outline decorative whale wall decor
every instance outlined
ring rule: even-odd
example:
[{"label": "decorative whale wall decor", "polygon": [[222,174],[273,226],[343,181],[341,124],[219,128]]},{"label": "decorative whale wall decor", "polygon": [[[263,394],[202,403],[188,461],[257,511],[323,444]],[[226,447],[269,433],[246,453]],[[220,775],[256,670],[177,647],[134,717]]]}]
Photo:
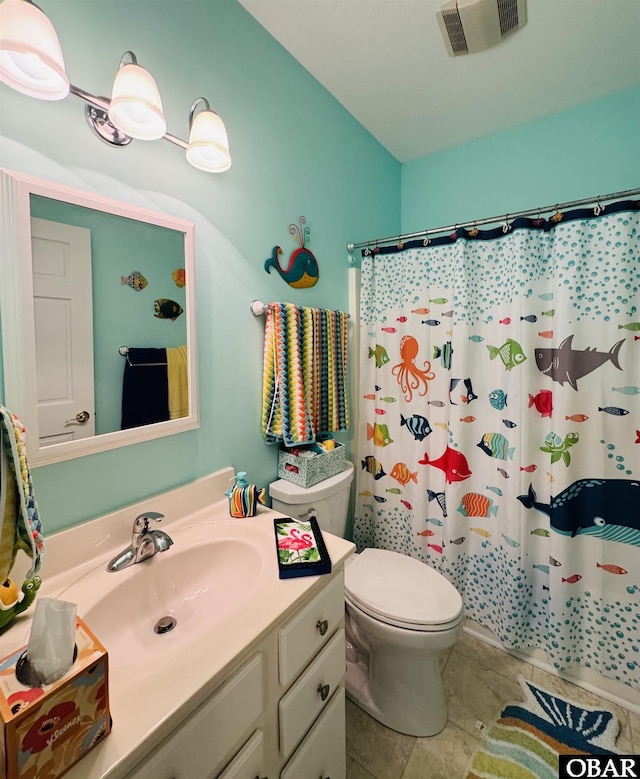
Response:
[{"label": "decorative whale wall decor", "polygon": [[271,257],[265,261],[264,267],[266,272],[270,273],[271,266],[275,268],[288,285],[297,289],[313,287],[317,283],[319,276],[319,270],[317,261],[314,255],[305,245],[310,232],[309,227],[303,227],[306,223],[306,218],[301,215],[298,225],[292,223],[289,227],[289,231],[298,243],[300,247],[291,254],[287,268],[281,268],[278,257],[284,252],[279,245],[274,246]]}]

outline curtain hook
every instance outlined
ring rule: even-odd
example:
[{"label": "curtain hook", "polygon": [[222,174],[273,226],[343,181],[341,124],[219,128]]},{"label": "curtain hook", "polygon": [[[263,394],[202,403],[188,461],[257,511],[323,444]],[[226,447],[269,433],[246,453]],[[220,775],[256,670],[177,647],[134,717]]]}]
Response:
[{"label": "curtain hook", "polygon": [[606,207],[602,205],[600,201],[600,196],[599,198],[598,196],[596,205],[593,210],[595,216],[599,216],[604,212],[605,208]]},{"label": "curtain hook", "polygon": [[427,231],[425,231],[425,236],[423,240],[423,246],[426,247],[430,244],[430,240],[428,236],[427,235]]},{"label": "curtain hook", "polygon": [[510,215],[506,214],[505,217],[505,221],[502,226],[503,235],[504,234],[509,233],[512,228],[508,220]]},{"label": "curtain hook", "polygon": [[475,222],[474,220],[472,229],[469,232],[469,236],[472,237],[477,237],[479,233],[479,229],[478,231],[476,220]]},{"label": "curtain hook", "polygon": [[397,248],[398,250],[402,250],[404,247],[404,242],[402,242],[401,237],[399,234],[398,239]]},{"label": "curtain hook", "polygon": [[563,218],[563,213],[559,211],[558,204],[556,204],[556,212],[550,217],[550,221],[555,223],[559,223]]},{"label": "curtain hook", "polygon": [[450,235],[449,237],[451,241],[456,241],[458,237],[457,230],[458,232],[458,225],[456,224],[455,223],[454,230]]}]

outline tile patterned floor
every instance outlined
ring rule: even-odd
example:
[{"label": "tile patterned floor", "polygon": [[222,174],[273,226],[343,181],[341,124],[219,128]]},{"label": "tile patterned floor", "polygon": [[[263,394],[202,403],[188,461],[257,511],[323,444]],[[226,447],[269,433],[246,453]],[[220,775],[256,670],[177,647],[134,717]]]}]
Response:
[{"label": "tile patterned floor", "polygon": [[640,716],[560,679],[485,643],[463,633],[447,657],[443,658],[443,680],[448,703],[448,722],[442,733],[430,738],[415,738],[396,733],[379,724],[347,699],[347,779],[463,779],[468,762],[481,740],[481,734],[474,725],[479,720],[489,726],[496,718],[506,702],[523,699],[517,677],[521,675],[544,688],[565,696],[579,703],[607,708],[619,718],[620,731],[616,744],[617,748],[627,754],[640,753]]}]

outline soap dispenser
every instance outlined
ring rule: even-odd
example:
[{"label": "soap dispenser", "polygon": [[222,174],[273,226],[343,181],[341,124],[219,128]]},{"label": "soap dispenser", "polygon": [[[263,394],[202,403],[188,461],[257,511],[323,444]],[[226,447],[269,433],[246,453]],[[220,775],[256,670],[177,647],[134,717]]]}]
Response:
[{"label": "soap dispenser", "polygon": [[259,488],[252,484],[249,484],[246,480],[247,472],[239,472],[230,480],[236,483],[225,493],[229,500],[229,511],[231,516],[236,518],[253,517],[256,513],[257,502],[264,504],[266,491],[265,488]]}]

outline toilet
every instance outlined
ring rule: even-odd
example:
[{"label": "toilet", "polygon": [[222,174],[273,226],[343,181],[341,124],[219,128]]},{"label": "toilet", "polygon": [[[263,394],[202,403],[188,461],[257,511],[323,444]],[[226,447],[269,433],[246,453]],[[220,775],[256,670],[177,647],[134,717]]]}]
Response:
[{"label": "toilet", "polygon": [[[464,616],[461,595],[446,578],[429,566],[413,558],[388,550],[368,548],[347,560],[345,568],[346,646],[346,692],[350,699],[382,724],[400,733],[422,737],[434,735],[446,726],[447,714],[438,657],[452,647],[462,628]],[[344,537],[350,488],[354,470],[353,463],[347,463],[344,471],[309,488],[304,488],[282,479],[272,483],[269,487],[273,510],[294,518],[303,517],[310,508],[315,508],[320,529]]]}]

